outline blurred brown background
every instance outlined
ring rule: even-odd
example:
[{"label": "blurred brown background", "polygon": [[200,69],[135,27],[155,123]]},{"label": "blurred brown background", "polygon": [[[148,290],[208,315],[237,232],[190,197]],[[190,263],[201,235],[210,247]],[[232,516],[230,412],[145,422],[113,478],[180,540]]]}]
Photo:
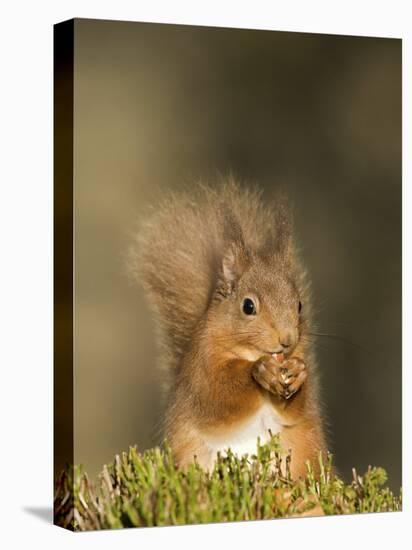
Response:
[{"label": "blurred brown background", "polygon": [[81,462],[92,476],[116,453],[135,443],[143,449],[156,443],[156,427],[161,413],[158,386],[155,376],[156,350],[152,320],[140,288],[129,283],[123,264],[134,222],[166,189],[175,189],[196,179],[213,179],[216,173],[231,170],[239,177],[259,183],[268,198],[278,184],[287,189],[297,211],[297,230],[313,283],[320,331],[339,336],[319,338],[318,354],[332,446],[340,472],[349,479],[352,465],[362,470],[372,463],[387,468],[394,490],[401,484],[401,40],[85,20],[75,20],[74,194],[75,198],[75,370],[74,392],[75,462]]}]

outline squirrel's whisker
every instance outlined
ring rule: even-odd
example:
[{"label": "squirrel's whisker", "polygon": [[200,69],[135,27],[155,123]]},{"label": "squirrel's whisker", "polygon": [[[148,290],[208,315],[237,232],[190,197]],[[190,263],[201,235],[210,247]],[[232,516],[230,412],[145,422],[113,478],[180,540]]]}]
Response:
[{"label": "squirrel's whisker", "polygon": [[367,348],[342,336],[335,334],[331,333],[317,332],[310,332],[309,335],[321,338],[327,338],[347,344],[359,349],[373,356],[373,352]]}]

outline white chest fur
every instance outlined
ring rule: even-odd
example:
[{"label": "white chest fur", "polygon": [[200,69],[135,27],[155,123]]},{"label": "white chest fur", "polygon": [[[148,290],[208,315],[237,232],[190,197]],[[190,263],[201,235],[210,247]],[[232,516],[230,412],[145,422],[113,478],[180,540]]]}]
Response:
[{"label": "white chest fur", "polygon": [[264,403],[256,413],[242,424],[224,434],[217,436],[209,436],[205,437],[204,442],[210,450],[210,458],[213,463],[218,451],[223,452],[229,447],[236,455],[251,454],[256,453],[257,445],[257,438],[260,437],[261,443],[267,442],[270,436],[269,430],[274,434],[280,432],[283,426],[281,419],[274,408],[268,403]]}]

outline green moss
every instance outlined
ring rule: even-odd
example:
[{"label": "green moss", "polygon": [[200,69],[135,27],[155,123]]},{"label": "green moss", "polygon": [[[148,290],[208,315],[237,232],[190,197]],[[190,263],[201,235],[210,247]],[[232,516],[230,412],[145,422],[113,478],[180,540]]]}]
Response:
[{"label": "green moss", "polygon": [[55,495],[55,523],[76,531],[141,526],[175,525],[263,519],[314,514],[337,514],[401,510],[401,496],[395,496],[385,485],[387,477],[383,468],[371,468],[361,477],[353,470],[353,480],[349,485],[332,473],[332,456],[325,465],[319,457],[320,475],[315,477],[311,464],[307,464],[307,474],[304,480],[292,481],[289,470],[290,456],[282,459],[279,445],[278,436],[274,436],[267,445],[258,445],[256,455],[238,458],[230,450],[219,456],[213,471],[205,472],[197,463],[193,463],[184,471],[176,467],[170,449],[166,444],[161,448],[156,447],[141,454],[132,446],[129,451],[116,456],[114,462],[104,467],[95,486],[80,466],[70,467],[63,471],[57,484]]}]

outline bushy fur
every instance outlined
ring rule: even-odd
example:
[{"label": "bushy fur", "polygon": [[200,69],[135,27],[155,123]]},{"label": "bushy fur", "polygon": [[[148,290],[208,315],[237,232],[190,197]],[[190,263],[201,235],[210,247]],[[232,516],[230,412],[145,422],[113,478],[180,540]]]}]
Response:
[{"label": "bushy fur", "polygon": [[172,379],[189,344],[195,329],[207,310],[218,282],[223,258],[240,240],[247,251],[279,260],[271,275],[276,275],[276,271],[288,269],[305,301],[305,316],[307,320],[310,312],[308,280],[305,271],[299,261],[292,233],[292,213],[285,196],[279,193],[273,202],[265,204],[257,188],[242,187],[232,176],[221,181],[217,188],[198,183],[188,192],[168,195],[149,218],[142,220],[129,255],[130,272],[142,283],[157,318],[164,358],[163,365]]},{"label": "bushy fur", "polygon": [[[157,318],[163,352],[163,380],[170,389],[163,429],[180,465],[187,465],[195,457],[205,468],[211,468],[219,451],[233,445],[241,452],[253,452],[257,436],[268,437],[268,430],[279,430],[281,443],[294,451],[293,475],[303,475],[306,460],[313,460],[318,452],[326,449],[321,412],[319,406],[317,377],[309,330],[311,312],[309,290],[305,271],[299,260],[293,236],[292,216],[285,197],[279,194],[267,204],[257,189],[242,186],[229,177],[214,187],[199,184],[188,193],[168,196],[152,215],[142,222],[130,255],[131,270],[143,284]],[[251,315],[244,310],[245,301],[252,301],[256,310]]]}]

